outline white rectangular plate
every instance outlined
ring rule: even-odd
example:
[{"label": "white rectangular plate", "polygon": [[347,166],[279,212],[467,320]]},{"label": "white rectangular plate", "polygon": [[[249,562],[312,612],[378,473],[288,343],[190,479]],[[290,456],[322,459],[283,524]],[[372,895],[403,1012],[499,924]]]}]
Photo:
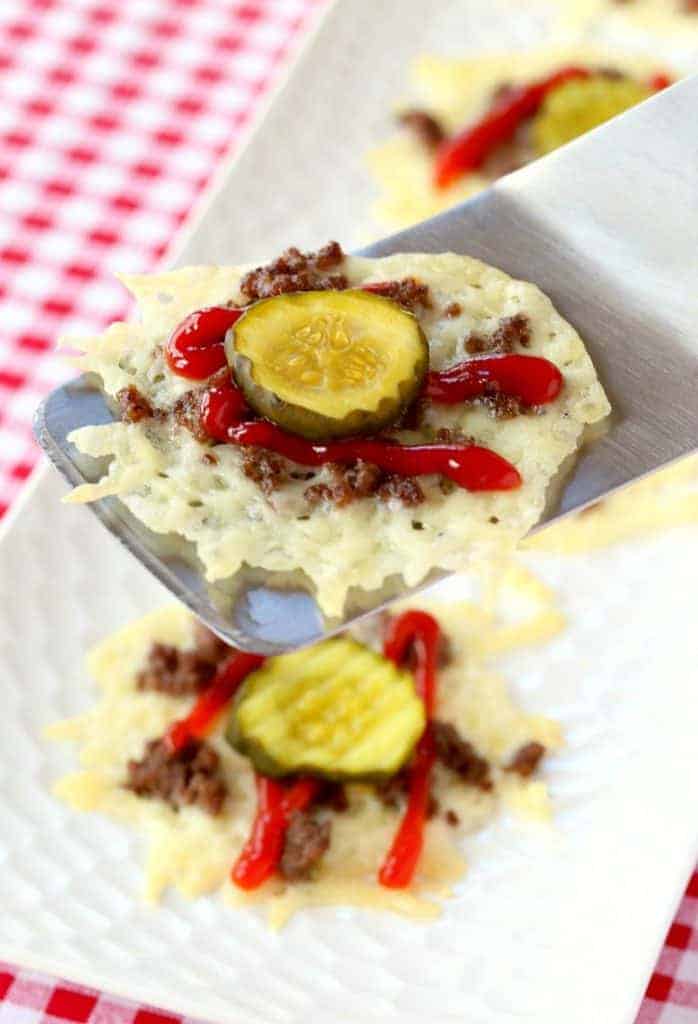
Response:
[{"label": "white rectangular plate", "polygon": [[[70,751],[42,742],[43,725],[87,707],[92,698],[80,664],[88,646],[125,622],[167,600],[166,594],[83,509],[58,506],[63,486],[54,474],[41,472],[6,526],[0,544],[0,678],[4,681],[0,745],[0,956],[191,1015],[240,1024],[311,1024],[465,1022],[469,1024],[590,1024],[629,1024],[698,850],[698,788],[695,782],[695,738],[698,733],[694,610],[698,602],[698,529],[682,528],[662,537],[576,558],[535,557],[534,568],[556,588],[572,626],[557,642],[503,666],[524,703],[562,721],[569,745],[547,768],[556,810],[556,832],[501,821],[465,844],[471,870],[438,921],[425,925],[359,911],[313,911],[300,914],[280,935],[269,934],[258,911],[230,911],[212,897],[190,904],[173,897],[157,910],[139,902],[141,847],[123,828],[97,817],[76,816],[50,797],[51,783],[74,764]],[[375,4],[375,0],[347,0],[333,11],[267,118],[225,180],[222,203],[187,244],[189,259],[238,261],[272,254],[288,243],[311,244],[336,236],[349,246],[360,243],[367,191],[360,159],[404,85],[407,60],[423,48],[466,48],[534,43],[541,21],[534,11],[507,23],[507,3],[442,3],[436,19],[422,3]]]}]

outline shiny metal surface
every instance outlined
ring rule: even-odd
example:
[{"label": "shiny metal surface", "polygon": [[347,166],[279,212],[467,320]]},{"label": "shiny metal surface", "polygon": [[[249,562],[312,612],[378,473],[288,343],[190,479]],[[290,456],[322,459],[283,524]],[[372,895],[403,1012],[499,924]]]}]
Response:
[{"label": "shiny metal surface", "polygon": [[[362,254],[376,256],[405,251],[451,251],[473,255],[540,286],[583,336],[615,409],[607,433],[587,447],[538,528],[698,448],[698,124],[698,76],[677,85],[581,139],[501,181],[480,196],[448,212],[368,247]],[[154,535],[133,519],[118,502],[109,499],[89,506],[137,558],[212,628],[238,647],[271,653],[308,643],[406,592],[395,580],[379,593],[357,595],[343,621],[324,621],[302,581],[248,572],[218,587],[206,584],[188,547]],[[65,438],[75,426],[103,421],[111,415],[94,382],[84,379],[54,391],[38,409],[36,438],[70,483],[98,478],[102,467],[78,454]],[[177,262],[187,263],[187,250],[201,250],[202,240],[195,231]]]}]

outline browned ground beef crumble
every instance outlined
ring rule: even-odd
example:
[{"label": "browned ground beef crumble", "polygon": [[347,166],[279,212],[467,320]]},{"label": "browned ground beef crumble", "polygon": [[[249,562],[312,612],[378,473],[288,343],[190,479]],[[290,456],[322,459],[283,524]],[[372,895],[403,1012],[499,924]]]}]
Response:
[{"label": "browned ground beef crumble", "polygon": [[289,881],[296,881],[306,879],[327,849],[330,843],[331,825],[329,820],[320,821],[310,812],[297,812],[293,814],[285,836],[283,850],[279,866],[280,874]]},{"label": "browned ground beef crumble", "polygon": [[220,759],[215,750],[204,741],[194,740],[182,750],[174,754],[169,751],[163,739],[153,739],[146,744],[141,760],[129,760],[127,767],[127,779],[124,785],[138,796],[162,799],[175,810],[187,805],[197,805],[205,812],[214,816],[220,813],[227,794],[226,785],[219,773]]},{"label": "browned ground beef crumble", "polygon": [[345,275],[340,273],[326,273],[343,262],[344,254],[340,245],[333,240],[315,253],[303,253],[295,247],[289,248],[278,258],[272,262],[249,272],[243,277],[240,288],[246,299],[252,301],[292,292],[303,292],[313,290],[342,290],[348,288],[348,281]]},{"label": "browned ground beef crumble", "polygon": [[120,413],[121,420],[128,423],[137,423],[143,420],[154,416],[155,412],[149,400],[133,385],[129,385],[118,392],[116,396]]},{"label": "browned ground beef crumble", "polygon": [[242,469],[246,477],[256,483],[267,497],[282,486],[288,480],[288,463],[284,458],[271,451],[260,448],[245,448],[242,452]]},{"label": "browned ground beef crumble", "polygon": [[517,346],[525,348],[529,347],[531,339],[530,320],[523,314],[517,314],[511,317],[504,318],[490,336],[483,336],[476,334],[471,334],[465,344],[466,351],[470,354],[497,353],[512,353]]},{"label": "browned ground beef crumble", "polygon": [[150,649],[145,666],[138,674],[136,681],[138,689],[142,691],[148,690],[167,694],[171,696],[181,696],[195,694],[208,686],[216,670],[215,664],[199,656],[196,651],[184,651],[168,644],[156,643]]},{"label": "browned ground beef crumble", "polygon": [[401,113],[398,119],[401,124],[414,134],[418,141],[429,149],[435,149],[445,138],[446,134],[440,122],[431,114],[424,110],[418,109],[410,109]]},{"label": "browned ground beef crumble", "polygon": [[343,465],[330,462],[327,467],[331,478],[329,483],[314,484],[305,489],[304,495],[310,506],[314,507],[324,502],[330,502],[342,508],[358,499],[373,496],[384,502],[397,498],[409,507],[416,506],[425,500],[424,493],[415,478],[387,474],[375,465],[358,460],[355,464]]},{"label": "browned ground beef crumble", "polygon": [[512,759],[506,767],[507,771],[514,772],[525,778],[530,777],[536,770],[546,751],[545,747],[536,741],[532,741],[524,745],[517,751]]},{"label": "browned ground beef crumble", "polygon": [[444,765],[459,776],[464,782],[486,791],[490,791],[493,787],[490,772],[490,766],[486,759],[479,756],[471,743],[461,737],[456,728],[450,723],[434,720],[432,724],[432,728],[437,757]]},{"label": "browned ground beef crumble", "polygon": [[[344,275],[326,273],[341,264],[345,256],[339,243],[332,241],[314,253],[304,253],[292,246],[277,259],[248,273],[242,280],[241,290],[249,301],[274,295],[311,289],[344,289],[349,285]],[[311,509],[326,502],[343,507],[356,500],[372,497],[384,502],[396,499],[407,507],[416,507],[426,499],[418,479],[385,473],[373,465],[359,461],[352,465],[329,465],[330,482],[310,484],[303,493]],[[201,444],[212,441],[202,422],[202,395],[207,388],[224,385],[231,375],[227,366],[203,383],[180,396],[169,411],[157,409],[133,386],[122,389],[117,396],[123,422],[136,423],[149,418],[164,420],[170,415],[176,423],[189,431]],[[249,447],[242,452],[242,468],[245,475],[256,483],[267,498],[291,479],[312,479],[315,474],[294,472],[289,461],[271,451]],[[512,352],[516,346],[527,347],[530,342],[530,323],[524,314],[503,319],[490,337],[470,335],[465,347],[469,353]],[[373,292],[391,299],[409,310],[432,306],[429,288],[411,276],[400,280],[380,282],[370,286]],[[473,401],[482,405],[496,418],[507,419],[528,411],[518,400],[493,391]],[[419,429],[429,401],[419,397],[406,412],[398,425],[406,429]],[[440,443],[475,443],[457,431],[437,431],[436,441]],[[459,302],[446,306],[445,315],[456,316],[462,311]],[[454,489],[451,482],[442,478],[439,486],[446,495]],[[216,456],[210,452],[203,454],[204,461],[216,464]]]},{"label": "browned ground beef crumble", "polygon": [[409,311],[413,311],[419,306],[426,308],[430,308],[432,304],[428,285],[423,284],[413,277],[407,277],[400,280],[373,283],[363,286],[372,293],[390,299]]},{"label": "browned ground beef crumble", "polygon": [[154,643],[149,650],[145,664],[136,677],[137,688],[142,691],[148,690],[175,696],[195,695],[208,686],[216,672],[218,665],[230,652],[231,648],[198,622],[195,628],[195,647],[190,650],[183,650],[177,647],[160,643]]}]

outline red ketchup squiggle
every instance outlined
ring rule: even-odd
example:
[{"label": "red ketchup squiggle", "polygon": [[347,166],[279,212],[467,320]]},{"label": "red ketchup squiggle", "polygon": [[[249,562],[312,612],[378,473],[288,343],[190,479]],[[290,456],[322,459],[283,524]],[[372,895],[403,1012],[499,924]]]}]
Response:
[{"label": "red ketchup squiggle", "polygon": [[434,402],[445,404],[454,404],[483,395],[491,388],[507,396],[518,398],[526,405],[533,406],[550,403],[559,395],[564,380],[558,368],[546,358],[520,354],[503,354],[468,359],[444,371],[432,371],[427,376],[425,395]]},{"label": "red ketchup squiggle", "polygon": [[[561,69],[545,78],[531,84],[512,88],[501,99],[497,100],[481,119],[441,144],[437,153],[434,171],[434,183],[439,188],[447,187],[460,177],[481,167],[496,148],[511,140],[522,123],[537,113],[549,93],[567,81],[588,79],[594,72],[587,68],[571,66]],[[672,84],[672,79],[664,73],[656,73],[648,82],[650,88],[658,92]]]},{"label": "red ketchup squiggle", "polygon": [[203,380],[225,367],[227,362],[224,346],[225,333],[241,317],[245,310],[214,306],[191,313],[174,329],[167,342],[165,353],[169,367],[176,374],[190,379]]},{"label": "red ketchup squiggle", "polygon": [[472,491],[512,490],[520,486],[521,478],[516,468],[505,459],[489,449],[474,445],[443,444],[404,446],[394,442],[358,438],[324,443],[313,443],[284,431],[267,421],[254,421],[231,427],[228,433],[228,440],[233,443],[271,450],[301,465],[320,466],[329,463],[350,463],[360,459],[378,466],[385,471],[405,476],[417,476],[427,474],[442,474],[460,486]]},{"label": "red ketchup squiggle", "polygon": [[390,888],[405,888],[411,883],[423,846],[424,827],[428,809],[432,769],[435,759],[435,749],[430,723],[434,708],[436,693],[436,676],[440,631],[437,621],[426,612],[415,610],[406,612],[391,622],[384,644],[384,656],[400,666],[411,648],[416,654],[415,682],[416,690],[424,703],[427,721],[424,731],[417,745],[410,771],[407,807],[390,849],[380,868],[378,877],[381,885]]},{"label": "red ketchup squiggle", "polygon": [[261,666],[265,660],[264,656],[240,651],[235,653],[223,663],[210,686],[202,693],[187,716],[173,723],[165,734],[164,741],[172,754],[181,750],[194,740],[203,738],[207,735],[216,719],[229,703],[241,683],[248,674]]},{"label": "red ketchup squiggle", "polygon": [[233,383],[232,378],[227,378],[224,382],[210,386],[202,395],[200,417],[203,428],[210,437],[221,442],[227,442],[229,428],[240,423],[250,414],[243,394],[237,386]]},{"label": "red ketchup squiggle", "polygon": [[281,859],[287,827],[294,812],[304,810],[314,799],[320,789],[321,781],[309,777],[300,779],[286,789],[279,781],[258,774],[256,778],[257,800],[257,811],[250,835],[231,871],[231,879],[240,889],[251,890],[257,888],[275,872]]},{"label": "red ketchup squiggle", "polygon": [[533,84],[514,88],[497,101],[481,119],[441,145],[437,153],[434,174],[434,180],[437,187],[444,188],[463,175],[480,167],[497,147],[513,138],[522,122],[536,113],[549,92],[568,81],[589,78],[591,73],[588,69],[574,66],[564,68]]}]

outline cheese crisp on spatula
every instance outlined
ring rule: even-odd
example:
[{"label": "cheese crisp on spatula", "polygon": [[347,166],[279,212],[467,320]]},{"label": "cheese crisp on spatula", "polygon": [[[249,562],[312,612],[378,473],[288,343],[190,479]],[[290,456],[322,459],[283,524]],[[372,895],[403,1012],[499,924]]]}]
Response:
[{"label": "cheese crisp on spatula", "polygon": [[537,288],[465,256],[413,254],[371,259],[345,256],[336,242],[311,255],[292,249],[265,267],[191,267],[152,276],[124,277],[139,305],[140,321],[113,324],[103,335],[81,342],[80,368],[97,373],[120,414],[117,422],[75,430],[70,438],[83,454],[114,457],[102,481],[77,487],[68,500],[88,501],[114,494],[152,531],[179,535],[194,543],[210,582],[231,576],[244,564],[269,570],[303,570],[315,587],[320,608],[328,615],[341,614],[349,588],[374,589],[396,574],[414,587],[435,567],[459,571],[480,556],[513,544],[535,524],[543,509],[548,483],[581,443],[585,427],[606,417],[610,408],[582,340]]}]

